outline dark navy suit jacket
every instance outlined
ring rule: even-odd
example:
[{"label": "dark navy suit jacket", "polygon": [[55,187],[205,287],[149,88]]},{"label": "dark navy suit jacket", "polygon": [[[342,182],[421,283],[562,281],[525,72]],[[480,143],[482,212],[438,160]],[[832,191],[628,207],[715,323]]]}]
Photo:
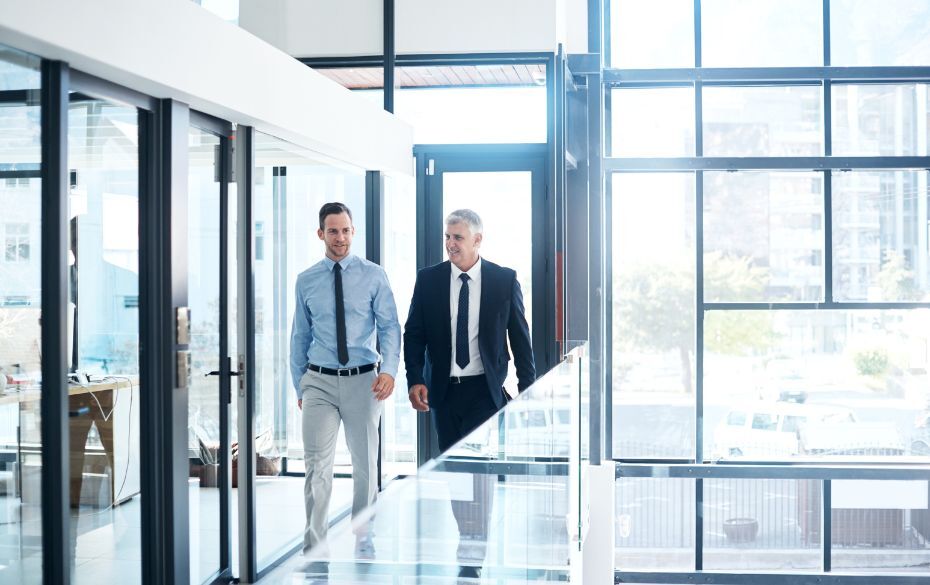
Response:
[{"label": "dark navy suit jacket", "polygon": [[[522,293],[514,270],[497,265],[482,258],[481,289],[478,344],[489,391],[498,409],[503,407],[505,400],[502,390],[511,357],[506,343],[509,338],[518,378],[518,390],[523,391],[535,381],[535,367],[529,331],[525,317]],[[451,264],[447,261],[419,271],[404,334],[404,355],[408,388],[420,383],[428,387],[428,401],[431,407],[441,407],[444,401],[451,371],[452,340],[450,298]]]}]

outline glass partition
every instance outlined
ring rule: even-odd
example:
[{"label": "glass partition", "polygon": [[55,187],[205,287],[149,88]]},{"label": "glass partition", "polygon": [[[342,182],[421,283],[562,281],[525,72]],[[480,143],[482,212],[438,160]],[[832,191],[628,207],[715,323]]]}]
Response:
[{"label": "glass partition", "polygon": [[[416,216],[416,186],[414,177],[388,175],[384,177],[384,189],[382,255],[382,265],[389,277],[400,323],[404,323],[407,317],[416,277],[416,236],[417,224],[410,219]],[[401,475],[410,475],[416,472],[417,452],[417,428],[416,411],[411,408],[406,392],[406,373],[404,360],[400,359],[394,392],[385,402],[382,426],[381,448],[382,452],[382,480],[386,481]]]},{"label": "glass partition", "polygon": [[41,197],[40,90],[39,59],[0,46],[0,211],[0,335],[0,581],[14,585],[38,584],[43,582],[41,515],[41,318]]},{"label": "glass partition", "polygon": [[[302,538],[305,526],[303,460],[300,410],[288,367],[290,334],[295,304],[294,288],[298,274],[324,258],[324,245],[317,235],[319,209],[325,202],[340,201],[350,208],[356,230],[351,247],[352,254],[364,258],[366,249],[365,174],[362,170],[342,165],[272,136],[256,133],[255,183],[253,201],[255,272],[256,397],[255,402],[256,496],[256,541],[259,570],[281,556]],[[350,456],[341,431],[337,442],[331,514],[341,512],[351,503],[352,491]]]},{"label": "glass partition", "polygon": [[578,344],[562,362],[485,423],[439,457],[420,468],[416,476],[392,482],[379,496],[378,503],[355,521],[371,525],[371,542],[357,541],[348,518],[330,530],[328,542],[310,551],[305,558],[294,558],[267,578],[286,578],[325,582],[382,583],[392,578],[407,583],[431,583],[458,576],[489,578],[509,583],[560,582],[567,580],[572,549],[577,549],[584,522],[580,499],[581,457],[581,398],[589,391],[583,386],[586,346]]},{"label": "glass partition", "polygon": [[75,582],[91,579],[128,583],[141,583],[141,565],[139,425],[139,124],[137,108],[72,93],[68,121],[68,163],[71,181],[69,204],[69,322],[72,378],[69,386],[70,476],[71,531]]}]

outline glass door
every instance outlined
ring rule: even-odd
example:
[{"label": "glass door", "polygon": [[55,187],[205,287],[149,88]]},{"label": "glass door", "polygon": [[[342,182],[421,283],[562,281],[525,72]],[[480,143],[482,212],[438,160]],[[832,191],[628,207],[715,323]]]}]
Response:
[{"label": "glass door", "polygon": [[228,124],[192,112],[188,140],[188,246],[187,271],[191,334],[190,343],[192,371],[189,394],[188,424],[190,554],[190,583],[195,584],[209,583],[229,573],[230,563],[229,513],[230,483],[230,380],[233,370],[228,338],[229,320],[228,275],[229,208],[228,201],[228,142],[231,129]]},{"label": "glass door", "polygon": [[[466,208],[476,212],[483,222],[483,238],[480,250],[481,258],[515,270],[523,293],[527,321],[530,326],[538,373],[546,370],[546,340],[552,338],[546,327],[555,320],[546,307],[553,306],[554,279],[547,276],[546,256],[552,243],[547,227],[550,216],[546,210],[546,153],[544,144],[515,145],[422,146],[416,149],[421,189],[418,213],[425,221],[424,241],[420,244],[422,267],[446,261],[444,246],[444,219],[451,211]],[[420,463],[437,454],[435,442],[430,446],[420,445]],[[504,387],[515,393],[517,385],[515,372],[512,367]]]}]

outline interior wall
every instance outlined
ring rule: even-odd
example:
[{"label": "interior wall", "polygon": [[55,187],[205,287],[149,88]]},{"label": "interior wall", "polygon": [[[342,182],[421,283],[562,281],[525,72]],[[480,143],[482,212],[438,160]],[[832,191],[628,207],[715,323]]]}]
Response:
[{"label": "interior wall", "polygon": [[97,0],[77,3],[69,0],[17,1],[4,2],[0,15],[0,42],[45,58],[67,61],[72,67],[158,98],[172,98],[188,104],[193,108],[235,122],[249,125],[325,155],[369,169],[412,173],[412,128],[373,103],[349,91],[235,25],[226,22],[188,0]]},{"label": "interior wall", "polygon": [[[577,4],[579,0],[472,0],[465,2],[458,0],[397,0],[395,10],[397,54],[435,54],[538,52],[555,52],[558,44],[562,3]],[[240,26],[296,57],[348,56],[381,54],[383,49],[383,0],[341,0],[337,2],[310,2],[302,0],[240,0]]]}]

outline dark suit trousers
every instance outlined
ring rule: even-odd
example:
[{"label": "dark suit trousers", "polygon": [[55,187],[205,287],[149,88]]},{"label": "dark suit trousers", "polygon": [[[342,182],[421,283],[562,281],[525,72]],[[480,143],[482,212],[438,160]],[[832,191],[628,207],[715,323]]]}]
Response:
[{"label": "dark suit trousers", "polygon": [[[448,387],[444,404],[439,408],[431,409],[438,437],[439,448],[444,452],[497,413],[497,408],[491,399],[484,376],[479,376]],[[483,473],[470,474],[473,482],[473,501],[452,500],[452,509],[460,534],[458,558],[462,564],[481,564],[486,555],[489,522],[492,509],[494,492],[497,476]]]}]

